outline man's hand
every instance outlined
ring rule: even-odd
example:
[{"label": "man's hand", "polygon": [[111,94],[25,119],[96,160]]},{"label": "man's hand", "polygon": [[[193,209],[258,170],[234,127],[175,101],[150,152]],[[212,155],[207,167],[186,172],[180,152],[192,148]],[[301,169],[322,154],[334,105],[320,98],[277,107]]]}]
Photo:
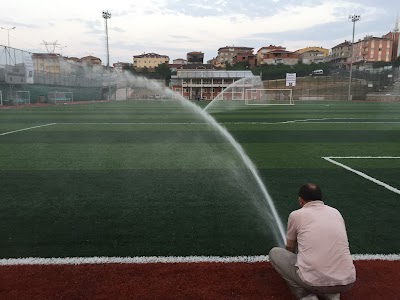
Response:
[{"label": "man's hand", "polygon": [[287,239],[286,246],[286,250],[287,250],[294,253],[296,252],[296,240],[291,240]]}]

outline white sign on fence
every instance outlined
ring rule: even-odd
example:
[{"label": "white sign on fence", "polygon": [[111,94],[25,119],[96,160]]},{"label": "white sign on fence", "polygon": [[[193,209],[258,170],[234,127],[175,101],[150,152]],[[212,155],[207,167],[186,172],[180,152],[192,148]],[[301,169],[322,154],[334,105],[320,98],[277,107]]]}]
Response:
[{"label": "white sign on fence", "polygon": [[23,56],[26,73],[26,83],[31,84],[35,83],[34,82],[34,68],[31,54],[27,52],[24,52],[24,56]]},{"label": "white sign on fence", "polygon": [[296,81],[297,77],[296,73],[286,73],[286,86],[288,87],[292,87],[296,86]]}]

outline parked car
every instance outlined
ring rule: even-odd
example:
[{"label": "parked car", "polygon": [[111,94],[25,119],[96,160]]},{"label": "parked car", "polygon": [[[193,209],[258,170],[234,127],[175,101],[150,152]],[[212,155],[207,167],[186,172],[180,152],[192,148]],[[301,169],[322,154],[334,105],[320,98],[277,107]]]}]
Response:
[{"label": "parked car", "polygon": [[309,75],[312,76],[323,76],[324,74],[324,70],[320,69],[319,70],[315,70]]}]

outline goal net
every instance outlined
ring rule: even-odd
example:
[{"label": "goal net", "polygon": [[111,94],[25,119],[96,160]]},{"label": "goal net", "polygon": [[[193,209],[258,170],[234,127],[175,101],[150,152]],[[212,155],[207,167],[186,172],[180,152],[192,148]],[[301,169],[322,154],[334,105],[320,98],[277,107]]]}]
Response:
[{"label": "goal net", "polygon": [[293,98],[293,93],[292,89],[247,89],[245,95],[245,104],[248,105],[262,106],[263,105],[294,105]]},{"label": "goal net", "polygon": [[218,100],[245,100],[244,93],[245,95],[244,90],[242,91],[225,91],[221,92],[221,93]]},{"label": "goal net", "polygon": [[71,92],[49,92],[48,95],[48,101],[51,103],[55,103],[64,102],[62,103],[69,102],[73,102],[73,93]]},{"label": "goal net", "polygon": [[6,99],[14,105],[17,105],[30,104],[30,92],[28,91],[13,91],[8,93],[8,99]]}]

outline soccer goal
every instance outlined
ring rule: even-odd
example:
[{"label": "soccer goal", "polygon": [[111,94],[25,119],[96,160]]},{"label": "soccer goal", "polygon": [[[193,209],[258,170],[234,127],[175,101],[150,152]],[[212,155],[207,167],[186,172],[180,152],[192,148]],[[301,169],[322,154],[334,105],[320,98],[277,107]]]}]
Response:
[{"label": "soccer goal", "polygon": [[49,102],[52,103],[56,103],[54,104],[61,102],[63,103],[68,102],[73,102],[73,93],[71,92],[49,92],[47,96]]},{"label": "soccer goal", "polygon": [[293,89],[247,89],[245,95],[245,101],[246,105],[251,105],[260,106],[267,105],[294,105],[293,98]]},{"label": "soccer goal", "polygon": [[17,105],[30,104],[30,92],[28,91],[10,91],[12,92],[8,92],[7,100],[14,105]]},{"label": "soccer goal", "polygon": [[3,106],[3,100],[2,95],[2,91],[0,91],[0,106]]},{"label": "soccer goal", "polygon": [[222,91],[218,100],[245,100],[244,93],[244,91],[231,91],[227,92],[223,91],[223,93]]}]

